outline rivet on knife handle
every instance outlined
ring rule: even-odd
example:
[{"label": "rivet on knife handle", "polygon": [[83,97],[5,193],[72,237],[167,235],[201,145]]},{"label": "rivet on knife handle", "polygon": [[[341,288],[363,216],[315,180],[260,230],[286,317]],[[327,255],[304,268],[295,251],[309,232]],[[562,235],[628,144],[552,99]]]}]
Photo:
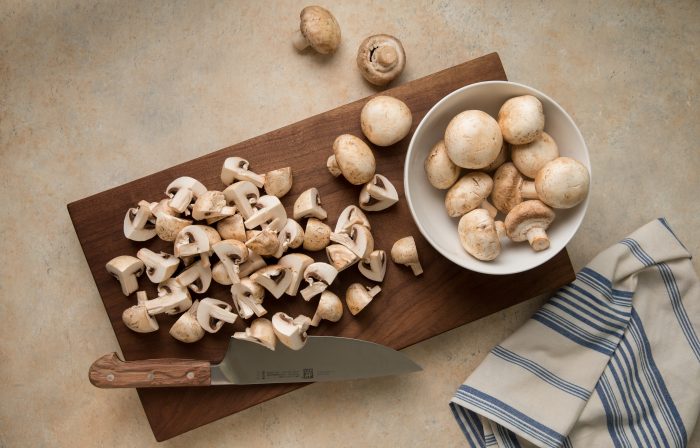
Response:
[{"label": "rivet on knife handle", "polygon": [[132,361],[126,362],[121,360],[115,352],[103,356],[92,364],[89,371],[90,382],[97,387],[104,388],[160,387],[195,386],[210,386],[210,363],[206,361],[175,359],[159,359]]}]

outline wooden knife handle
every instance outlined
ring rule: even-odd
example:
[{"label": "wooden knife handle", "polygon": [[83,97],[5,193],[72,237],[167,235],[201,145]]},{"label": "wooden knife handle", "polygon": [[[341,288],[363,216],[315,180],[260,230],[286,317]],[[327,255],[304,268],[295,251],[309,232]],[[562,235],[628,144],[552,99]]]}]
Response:
[{"label": "wooden knife handle", "polygon": [[103,356],[92,364],[89,371],[89,379],[94,386],[102,388],[162,387],[193,386],[210,386],[210,363],[206,361],[178,359],[157,359],[133,361],[126,362],[121,360],[115,352]]}]

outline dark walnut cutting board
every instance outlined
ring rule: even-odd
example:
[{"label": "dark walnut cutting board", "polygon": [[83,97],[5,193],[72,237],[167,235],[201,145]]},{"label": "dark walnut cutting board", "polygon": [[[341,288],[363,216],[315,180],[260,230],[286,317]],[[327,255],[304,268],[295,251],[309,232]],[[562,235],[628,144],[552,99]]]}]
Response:
[{"label": "dark walnut cutting board", "polygon": [[[286,166],[292,166],[294,181],[293,189],[283,200],[289,214],[298,195],[307,188],[318,187],[331,228],[343,207],[357,202],[359,188],[330,175],[325,166],[334,139],[343,132],[361,136],[359,113],[367,98],[352,103],[70,204],[68,210],[125,360],[156,358],[190,358],[217,362],[223,357],[230,335],[246,326],[241,320],[193,345],[180,344],[167,333],[177,317],[159,316],[160,331],[150,334],[138,334],[126,329],[121,320],[122,311],[136,302],[135,297],[124,298],[117,281],[106,272],[105,264],[116,255],[133,254],[141,247],[172,252],[172,245],[156,239],[143,243],[132,242],[123,237],[122,224],[126,210],[141,200],[156,201],[161,199],[169,182],[179,176],[191,176],[203,182],[209,189],[223,190],[220,174],[224,158],[238,155],[250,161],[252,170],[259,173]],[[474,273],[460,268],[441,256],[424,240],[413,222],[403,194],[403,163],[411,135],[392,147],[375,150],[378,172],[388,177],[400,193],[400,203],[383,212],[368,213],[376,247],[389,251],[394,241],[409,234],[415,237],[425,274],[416,278],[409,269],[389,262],[382,292],[355,318],[346,311],[341,321],[335,324],[323,323],[311,334],[341,336],[364,339],[401,349],[570,282],[575,275],[565,250],[539,268],[519,274],[498,277]],[[233,386],[175,389],[139,389],[138,393],[156,439],[161,441],[299,388],[300,384],[255,386]],[[413,131],[428,110],[445,95],[465,85],[486,80],[506,80],[498,54],[493,53],[383,92],[405,101],[413,113]],[[264,304],[270,317],[276,311],[312,316],[318,299],[306,303],[299,297],[284,296],[278,300],[268,297]],[[356,281],[369,284],[354,268],[341,274],[330,289],[342,297],[348,285]],[[231,302],[228,288],[213,283],[206,295]],[[155,297],[155,290],[145,276],[139,279],[140,287]],[[316,253],[315,258],[322,261],[326,254]]]}]

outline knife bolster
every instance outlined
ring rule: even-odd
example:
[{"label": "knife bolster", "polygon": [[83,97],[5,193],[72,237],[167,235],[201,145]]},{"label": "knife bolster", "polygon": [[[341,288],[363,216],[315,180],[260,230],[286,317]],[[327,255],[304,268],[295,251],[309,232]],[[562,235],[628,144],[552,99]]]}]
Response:
[{"label": "knife bolster", "polygon": [[131,361],[126,362],[121,360],[115,352],[103,356],[92,364],[89,371],[90,382],[95,386],[101,388],[161,387],[196,386],[210,386],[210,363],[206,361],[175,359],[158,359]]}]

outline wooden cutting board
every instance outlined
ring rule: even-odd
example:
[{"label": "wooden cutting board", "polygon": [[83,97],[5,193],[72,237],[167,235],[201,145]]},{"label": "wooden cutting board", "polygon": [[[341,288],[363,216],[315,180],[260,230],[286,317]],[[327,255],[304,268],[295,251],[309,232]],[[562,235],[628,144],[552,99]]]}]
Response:
[{"label": "wooden cutting board", "polygon": [[[193,176],[211,189],[221,190],[220,172],[224,159],[230,156],[240,156],[250,161],[252,170],[259,173],[286,166],[293,167],[294,188],[283,200],[290,216],[293,203],[300,193],[310,187],[318,188],[332,228],[340,211],[346,206],[357,202],[359,188],[331,176],[324,166],[334,139],[343,132],[361,136],[359,115],[366,98],[296,123],[67,205],[70,215],[125,360],[155,358],[192,358],[217,362],[223,357],[230,335],[246,326],[241,320],[193,345],[180,343],[169,336],[168,330],[177,317],[159,316],[160,330],[149,335],[130,332],[121,321],[122,310],[135,303],[135,294],[127,299],[121,292],[118,282],[107,273],[104,266],[113,256],[134,255],[140,246],[172,253],[172,246],[157,239],[144,243],[131,242],[123,237],[122,226],[126,210],[141,200],[156,201],[161,199],[169,182],[179,176]],[[347,311],[340,322],[333,324],[322,323],[312,334],[335,335],[374,341],[398,349],[406,347],[560,286],[573,280],[574,274],[567,253],[563,251],[541,267],[524,273],[501,277],[478,274],[460,268],[441,256],[422,238],[413,221],[403,195],[403,163],[411,135],[392,147],[376,150],[377,172],[386,175],[399,191],[401,201],[383,212],[369,214],[376,247],[389,251],[394,241],[408,235],[414,235],[425,273],[416,279],[409,269],[389,263],[382,291],[362,313],[353,318]],[[139,389],[138,393],[156,439],[164,440],[303,386],[297,385],[238,386],[174,389]],[[405,101],[413,113],[413,131],[428,110],[445,95],[465,85],[481,81],[507,79],[499,58],[493,53],[383,92]],[[312,316],[317,300],[307,303],[299,298],[284,296],[278,300],[267,298],[264,304],[270,316],[277,311]],[[348,284],[357,281],[369,284],[354,268],[342,273],[331,289],[342,297]],[[214,284],[205,295],[230,301],[228,288]],[[147,279],[141,278],[138,283],[152,298],[156,291]],[[315,258],[323,261],[326,254],[316,253]]]}]

